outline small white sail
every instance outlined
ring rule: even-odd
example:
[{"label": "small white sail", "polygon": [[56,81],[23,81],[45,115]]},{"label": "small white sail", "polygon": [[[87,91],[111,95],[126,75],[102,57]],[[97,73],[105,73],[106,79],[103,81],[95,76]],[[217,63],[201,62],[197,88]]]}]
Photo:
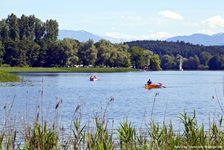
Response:
[{"label": "small white sail", "polygon": [[181,56],[180,58],[179,69],[181,71],[183,71],[182,64],[183,66],[183,61]]}]

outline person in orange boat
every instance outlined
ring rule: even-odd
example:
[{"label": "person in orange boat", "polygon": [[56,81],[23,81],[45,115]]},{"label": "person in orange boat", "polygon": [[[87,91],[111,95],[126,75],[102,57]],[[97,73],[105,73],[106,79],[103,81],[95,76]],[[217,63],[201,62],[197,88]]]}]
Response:
[{"label": "person in orange boat", "polygon": [[149,79],[147,82],[147,84],[152,84],[152,81]]}]

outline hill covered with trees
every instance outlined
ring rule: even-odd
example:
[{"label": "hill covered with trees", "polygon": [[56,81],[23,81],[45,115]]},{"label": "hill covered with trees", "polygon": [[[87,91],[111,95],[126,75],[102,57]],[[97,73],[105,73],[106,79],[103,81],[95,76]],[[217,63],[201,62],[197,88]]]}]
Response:
[{"label": "hill covered with trees", "polygon": [[222,46],[211,46],[195,45],[181,41],[176,42],[158,41],[134,41],[130,42],[123,43],[129,45],[129,47],[136,46],[140,47],[144,49],[152,51],[154,53],[159,55],[161,62],[161,68],[164,70],[168,70],[179,69],[179,65],[181,58],[183,61],[183,68],[187,70],[207,69],[214,70],[223,70],[224,68],[224,47]]},{"label": "hill covered with trees", "polygon": [[208,69],[215,70],[224,70],[224,47],[212,46],[193,45],[188,43],[180,42],[152,41],[135,41],[124,43],[113,44],[109,41],[102,39],[95,43],[91,39],[85,42],[81,42],[75,39],[69,38],[65,38],[61,40],[58,40],[59,25],[57,21],[51,19],[44,22],[37,18],[33,15],[29,16],[22,15],[21,17],[18,17],[14,14],[10,14],[7,18],[0,21],[0,66],[18,66],[22,67],[26,66],[33,67],[73,67],[80,66],[87,67],[85,66],[104,67],[132,67],[140,69],[159,70],[175,70],[179,69],[180,60],[183,60],[183,68],[186,70]]}]

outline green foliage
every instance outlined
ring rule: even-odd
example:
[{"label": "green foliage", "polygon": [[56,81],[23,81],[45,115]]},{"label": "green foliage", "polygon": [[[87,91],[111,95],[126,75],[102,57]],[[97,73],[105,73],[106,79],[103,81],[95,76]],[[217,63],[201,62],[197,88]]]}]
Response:
[{"label": "green foliage", "polygon": [[13,74],[8,73],[3,71],[0,71],[0,82],[18,82],[23,80],[21,79],[17,76]]},{"label": "green foliage", "polygon": [[136,147],[136,143],[135,143],[137,138],[136,137],[136,133],[135,128],[131,125],[132,124],[127,121],[129,120],[124,121],[126,122],[121,122],[120,124],[120,128],[117,129],[118,134],[120,143],[120,149],[135,149]]},{"label": "green foliage", "polygon": [[200,56],[200,60],[202,65],[207,66],[209,61],[212,57],[212,55],[208,52],[201,52]]},{"label": "green foliage", "polygon": [[150,69],[154,71],[157,71],[162,70],[160,66],[160,59],[158,55],[157,54],[153,54],[155,55],[151,56],[150,61]]},{"label": "green foliage", "polygon": [[51,20],[47,20],[44,27],[45,27],[45,29],[44,40],[48,43],[49,43],[53,42],[57,40],[59,30],[58,28],[59,26],[56,20],[49,19]]},{"label": "green foliage", "polygon": [[148,68],[152,70],[177,70],[179,67],[178,57],[181,56],[184,60],[183,69],[188,70],[206,69],[215,70],[224,70],[224,47],[220,46],[213,46],[193,45],[189,43],[180,42],[152,41],[137,41],[115,44],[103,39],[95,43],[91,40],[82,43],[73,39],[64,39],[61,41],[57,39],[59,28],[58,30],[59,25],[57,21],[50,19],[44,22],[32,15],[28,16],[22,15],[19,19],[16,15],[12,14],[7,17],[8,18],[0,20],[0,65],[7,64],[13,67],[15,66],[44,67],[73,67],[77,65],[100,67],[127,67],[132,66],[139,69]]},{"label": "green foliage", "polygon": [[175,60],[175,57],[168,55],[163,55],[161,59],[161,68],[164,70],[176,69],[174,68],[177,64]]},{"label": "green foliage", "polygon": [[3,58],[5,53],[5,49],[1,41],[0,42],[0,66],[3,64],[4,60]]},{"label": "green foliage", "polygon": [[35,122],[33,127],[28,127],[26,132],[24,136],[25,142],[25,149],[36,149],[40,150],[45,149],[58,149],[58,135],[55,130],[49,129],[48,128],[47,124],[45,121],[42,127],[38,122]]},{"label": "green foliage", "polygon": [[73,145],[73,149],[76,150],[81,149],[84,144],[85,144],[86,138],[86,133],[85,128],[86,130],[86,125],[84,125],[81,129],[80,126],[81,126],[80,123],[80,118],[76,118],[73,124],[74,124],[74,129],[72,130],[73,132],[73,140],[71,140],[71,144]]},{"label": "green foliage", "polygon": [[18,41],[19,39],[19,33],[18,20],[17,16],[13,14],[11,14],[11,16],[10,14],[6,20],[6,23],[9,28],[8,31],[9,38],[13,39],[14,41]]},{"label": "green foliage", "polygon": [[184,61],[183,66],[184,69],[189,70],[197,70],[200,63],[199,58],[196,56],[192,57],[188,58],[190,59]]},{"label": "green foliage", "polygon": [[34,67],[35,68],[27,67],[10,67],[6,65],[6,67],[2,68],[4,67],[0,68],[0,70],[1,70],[5,72],[121,72],[136,71],[135,69],[131,68],[66,68],[62,67],[64,68],[54,67],[50,68]]},{"label": "green foliage", "polygon": [[[189,62],[185,62],[187,68],[182,67],[185,70],[208,69],[208,62],[209,62],[211,58],[217,55],[221,56],[224,55],[224,47],[222,46],[211,46],[195,45],[181,41],[182,42],[176,41],[178,42],[157,41],[147,41],[143,40],[145,41],[135,41],[123,43],[129,45],[129,47],[137,46],[144,49],[150,49],[154,54],[158,54],[161,60],[163,58],[162,57],[166,55],[172,57],[176,57],[179,55],[183,57],[184,61],[188,61]],[[162,63],[161,61],[161,65],[162,69],[167,70],[171,70],[175,69],[175,70],[179,69],[178,64],[179,66],[179,62],[174,63],[170,62],[165,64],[164,59]],[[209,67],[210,70],[223,70],[224,68],[219,65],[224,64],[224,60],[220,60],[221,64],[213,62],[211,63],[211,67]],[[194,64],[192,63],[197,63],[191,66],[190,64]],[[195,58],[198,57],[198,59]]]},{"label": "green foliage", "polygon": [[115,150],[115,147],[113,139],[113,133],[109,133],[107,129],[107,126],[104,121],[97,117],[95,119],[96,129],[97,130],[93,133],[88,134],[87,139],[87,149],[94,150],[107,150],[105,149],[111,150]]},{"label": "green foliage", "polygon": [[218,55],[214,55],[216,56],[212,57],[208,63],[209,69],[212,70],[219,70],[224,69],[224,59],[221,58],[224,56],[223,54],[222,57]]},{"label": "green foliage", "polygon": [[98,60],[96,61],[96,65],[103,66],[109,66],[110,56],[110,54],[113,50],[113,45],[111,44],[112,43],[106,40],[101,40],[95,44],[97,49],[98,49],[98,53],[97,56]]},{"label": "green foliage", "polygon": [[79,57],[81,61],[81,62],[84,66],[93,65],[94,65],[97,58],[97,54],[98,50],[96,48],[94,44],[94,41],[92,40],[87,40],[89,41],[82,43],[84,44],[81,44],[79,52]]},{"label": "green foliage", "polygon": [[134,67],[135,68],[143,68],[143,67],[146,63],[146,58],[145,60],[144,53],[146,51],[142,48],[136,46],[132,46],[134,47],[131,47],[130,51],[129,51],[131,55],[131,60],[132,64]]},{"label": "green foliage", "polygon": [[[62,149],[66,150],[71,149],[77,150],[81,149],[92,150],[113,150],[117,149],[126,150],[143,150],[166,149],[206,149],[210,148],[215,149],[221,149],[224,145],[223,140],[224,136],[223,127],[223,120],[222,116],[217,122],[211,122],[206,131],[203,124],[199,125],[196,118],[196,110],[193,114],[189,115],[185,112],[181,114],[179,118],[183,128],[179,131],[174,129],[171,121],[167,126],[164,121],[162,125],[158,123],[156,124],[153,120],[146,124],[146,128],[141,128],[139,129],[133,126],[128,120],[120,122],[120,125],[114,129],[108,129],[108,121],[105,114],[110,101],[109,101],[102,117],[95,117],[95,126],[81,125],[81,115],[78,111],[79,117],[74,119],[72,127],[68,129],[59,130],[59,126],[60,122],[55,121],[52,127],[48,125],[47,121],[43,121],[43,123],[38,123],[38,114],[36,119],[31,126],[29,120],[26,125],[25,121],[21,123],[22,127],[16,130],[15,122],[12,116],[12,105],[5,105],[4,108],[5,114],[3,121],[2,127],[0,131],[0,149],[21,149],[28,150],[32,149],[37,150],[47,149],[52,150]],[[64,132],[72,136],[63,136]],[[80,106],[77,106],[75,112],[76,114]],[[58,115],[56,112],[55,120],[58,120]],[[58,109],[58,103],[55,109]]]}]

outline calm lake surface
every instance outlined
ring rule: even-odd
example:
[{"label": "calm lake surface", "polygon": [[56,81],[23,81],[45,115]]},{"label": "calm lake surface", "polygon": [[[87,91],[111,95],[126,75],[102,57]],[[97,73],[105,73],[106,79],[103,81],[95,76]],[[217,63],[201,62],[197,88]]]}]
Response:
[{"label": "calm lake surface", "polygon": [[[0,84],[0,112],[4,112],[3,107],[12,104],[12,115],[18,123],[22,118],[31,121],[35,118],[35,113],[38,111],[43,114],[43,118],[52,121],[57,114],[61,125],[65,126],[69,126],[74,116],[81,114],[84,123],[91,122],[96,114],[103,116],[105,110],[107,109],[107,117],[110,123],[114,122],[115,126],[121,121],[128,119],[134,125],[139,127],[143,126],[153,118],[156,122],[161,123],[165,120],[167,122],[171,121],[178,128],[182,128],[179,117],[184,111],[192,115],[195,109],[197,114],[198,122],[203,122],[207,125],[209,121],[216,119],[223,114],[220,107],[224,107],[224,71],[160,71],[156,72],[138,72],[116,73],[16,73],[26,81],[21,83]],[[155,83],[161,82],[167,88],[155,89],[145,89],[144,85],[149,78]],[[99,79],[94,82],[89,81],[90,75],[96,75]],[[59,104],[57,111],[55,111],[56,104],[61,101],[63,102]],[[76,107],[80,107],[79,108],[75,114]]]}]

